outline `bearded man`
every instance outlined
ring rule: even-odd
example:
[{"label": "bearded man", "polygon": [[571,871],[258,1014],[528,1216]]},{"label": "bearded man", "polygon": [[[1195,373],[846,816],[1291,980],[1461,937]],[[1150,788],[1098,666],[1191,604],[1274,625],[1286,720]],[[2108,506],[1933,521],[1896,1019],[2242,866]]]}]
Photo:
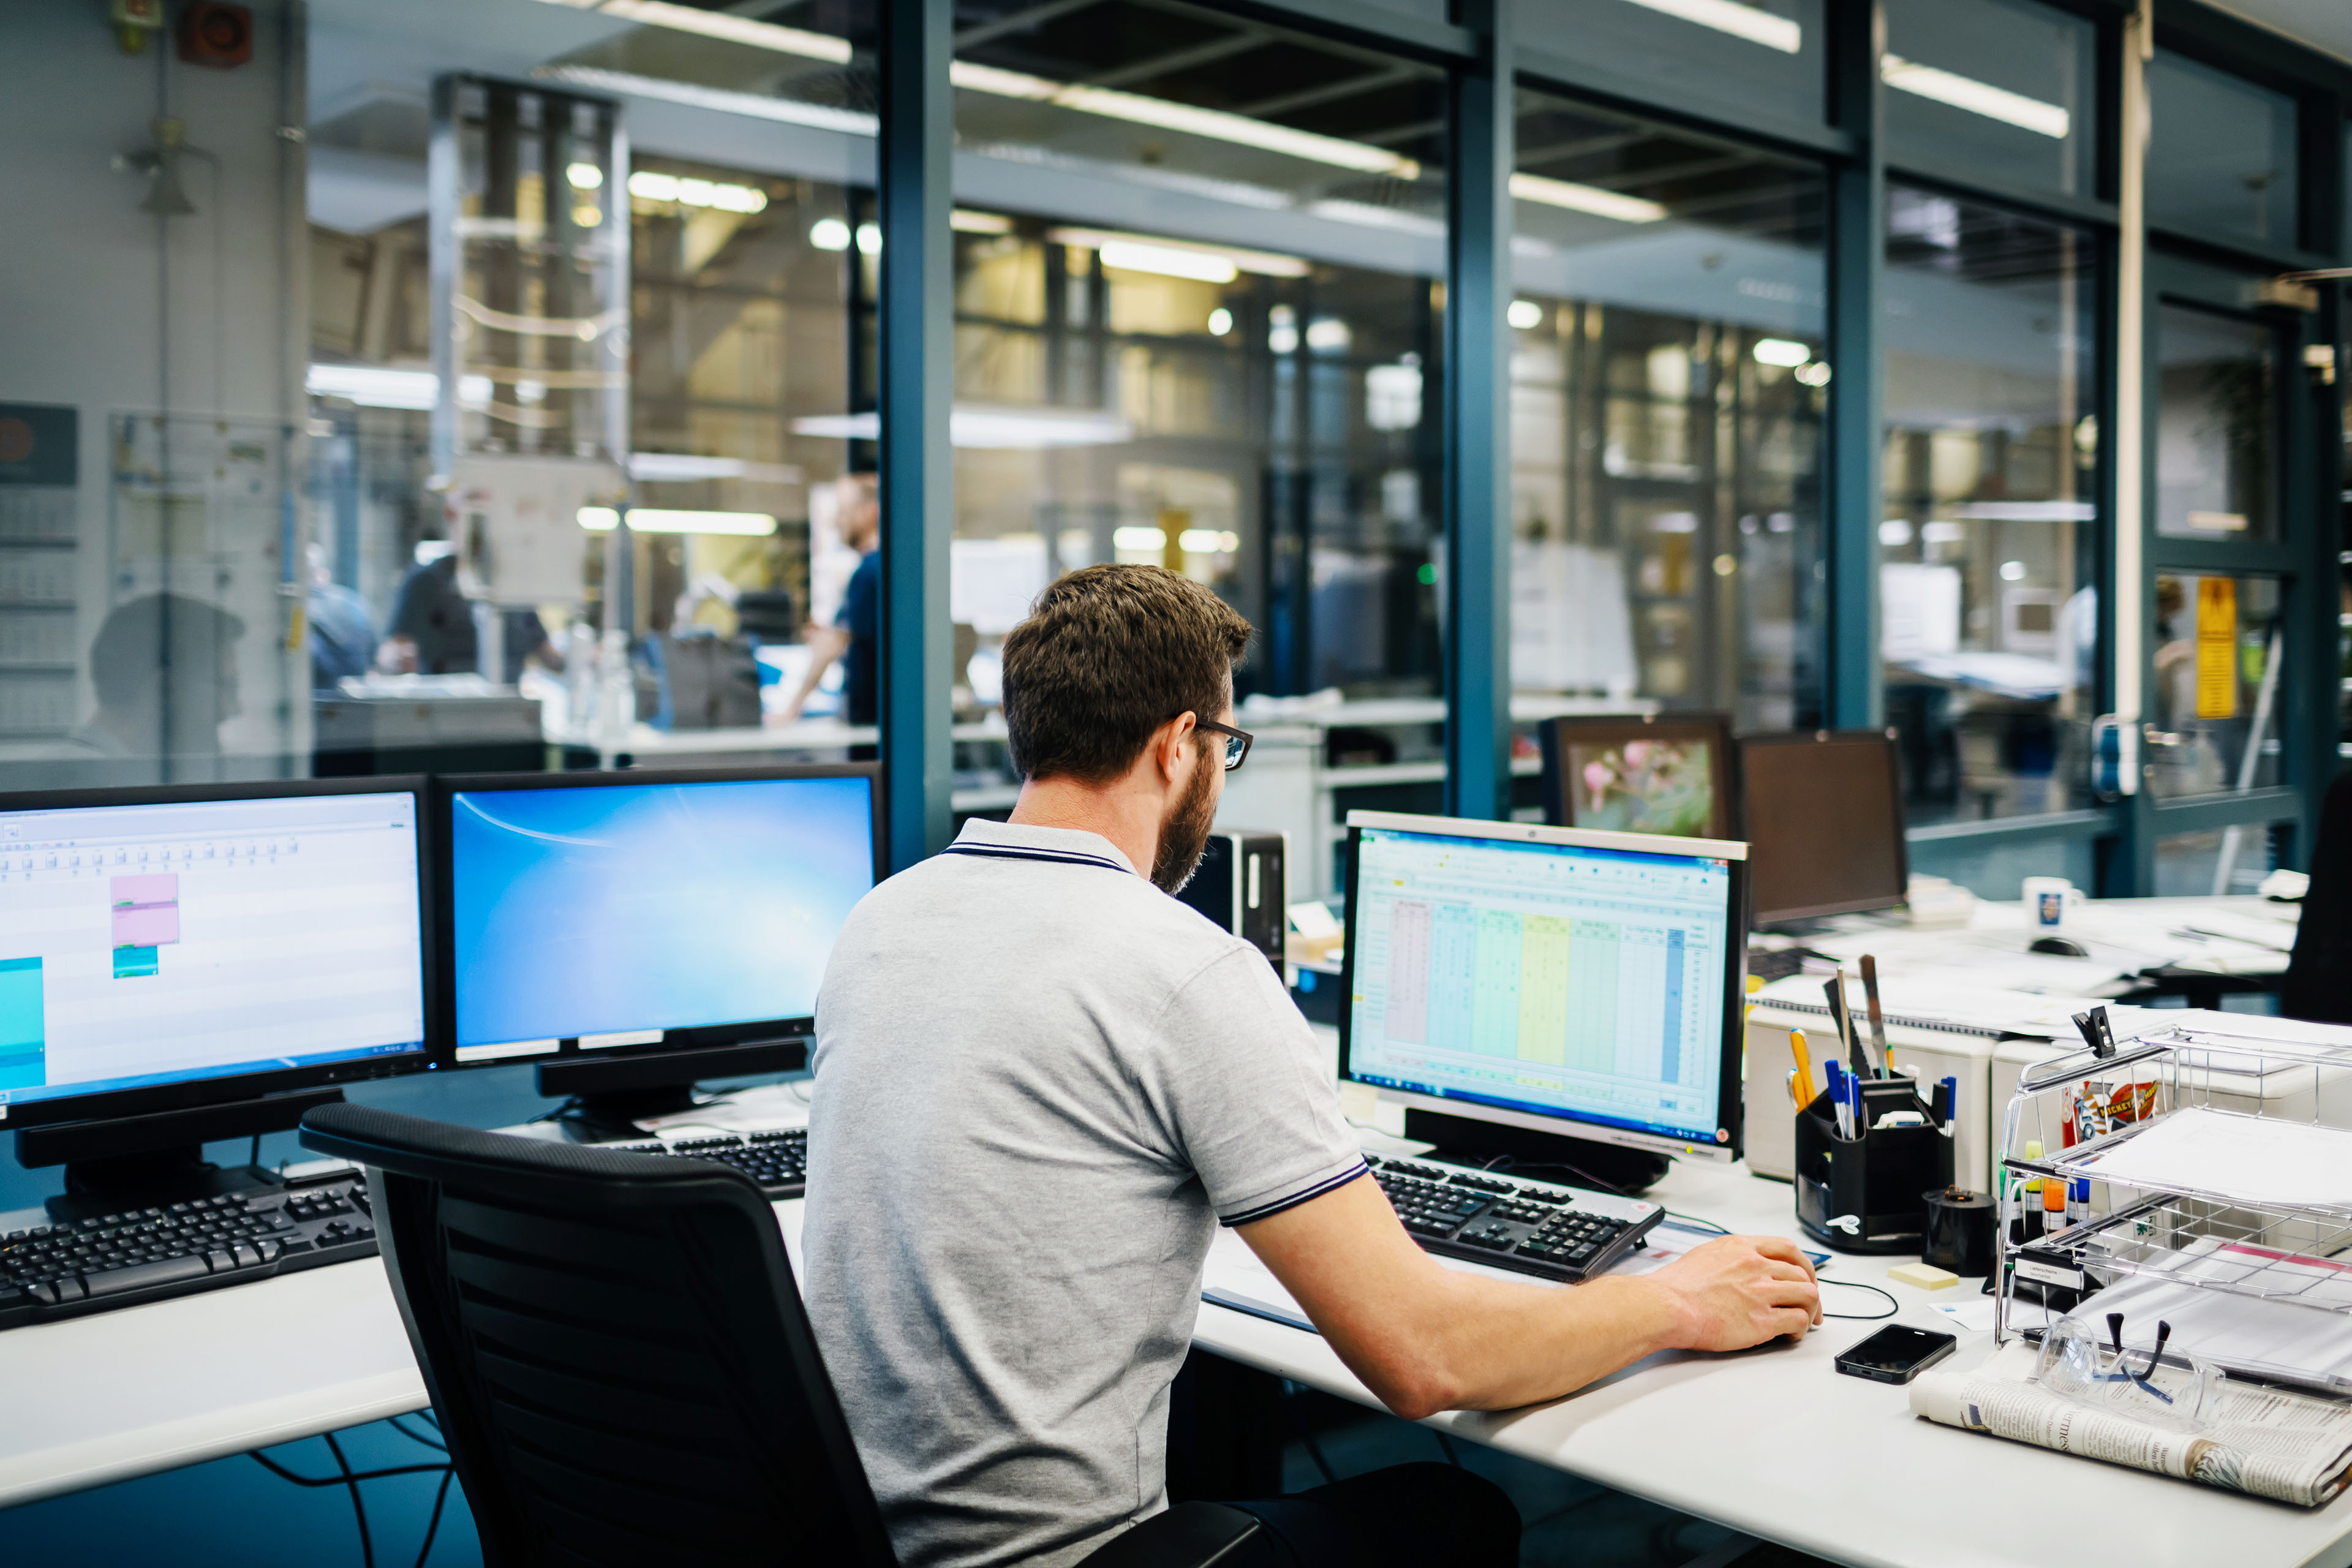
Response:
[{"label": "bearded man", "polygon": [[[1416,1247],[1367,1169],[1311,1032],[1261,953],[1171,897],[1199,863],[1228,771],[1244,760],[1250,738],[1233,725],[1232,671],[1252,628],[1204,586],[1158,567],[1103,565],[1071,573],[1049,587],[1003,645],[1004,720],[1024,786],[1009,822],[971,821],[949,849],[875,889],[842,929],[817,1003],[803,1258],[810,1318],[901,1563],[908,1568],[1066,1567],[1164,1507],[1169,1391],[1190,1342],[1207,1248],[1218,1225],[1236,1227],[1372,1393],[1409,1419],[1452,1408],[1507,1408],[1559,1396],[1663,1348],[1731,1350],[1806,1331],[1820,1311],[1811,1268],[1785,1239],[1720,1238],[1653,1274],[1556,1289],[1450,1271]],[[1468,1470],[1428,1464],[1371,1473],[1291,1497],[1233,1502],[1264,1525],[1223,1568],[1517,1563],[1520,1523],[1507,1496]]]}]

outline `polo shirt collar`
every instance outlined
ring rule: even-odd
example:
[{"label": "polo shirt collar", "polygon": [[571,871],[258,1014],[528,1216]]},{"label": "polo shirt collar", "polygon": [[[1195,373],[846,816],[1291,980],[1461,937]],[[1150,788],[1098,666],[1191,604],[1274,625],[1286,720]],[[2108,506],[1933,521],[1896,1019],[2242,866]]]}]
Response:
[{"label": "polo shirt collar", "polygon": [[967,823],[947,852],[982,857],[1059,861],[1138,874],[1129,858],[1107,838],[1091,831],[1014,824],[972,817]]}]

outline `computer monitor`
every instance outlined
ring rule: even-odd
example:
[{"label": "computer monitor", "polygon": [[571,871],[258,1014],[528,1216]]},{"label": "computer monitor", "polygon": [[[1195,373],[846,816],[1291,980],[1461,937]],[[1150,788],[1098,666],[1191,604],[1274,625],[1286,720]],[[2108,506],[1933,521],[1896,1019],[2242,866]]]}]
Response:
[{"label": "computer monitor", "polygon": [[[1669,1154],[1729,1162],[1739,1149],[1746,846],[1733,842],[1357,811],[1349,814],[1348,914],[1339,1072],[1406,1106],[1409,1134],[1465,1153],[1509,1152],[1521,1163],[1558,1163],[1630,1188],[1657,1178]],[[1635,1152],[1630,1162],[1601,1145]]]},{"label": "computer monitor", "polygon": [[803,1062],[819,984],[841,923],[878,877],[878,769],[871,763],[743,770],[493,775],[440,781],[446,824],[451,1060],[460,1067],[536,1060],[542,1092],[583,1097],[594,1122],[614,1125],[690,1104],[689,1087],[698,1079],[792,1069]]},{"label": "computer monitor", "polygon": [[1646,717],[1559,718],[1541,724],[1545,820],[1552,825],[1636,833],[1727,839],[1738,837],[1729,721],[1724,714],[1699,713]]},{"label": "computer monitor", "polygon": [[201,1142],[293,1126],[307,1107],[341,1095],[322,1086],[421,1069],[429,1065],[429,856],[421,849],[423,779],[395,777],[0,796],[0,1128],[19,1128],[18,1156],[26,1164],[68,1163],[68,1186],[93,1191],[130,1173],[104,1161],[133,1159],[150,1184],[202,1173]]},{"label": "computer monitor", "polygon": [[1752,923],[1760,926],[1891,907],[1903,902],[1908,884],[1900,761],[1894,731],[1800,731],[1747,737],[1739,742],[1745,830],[1751,847]]}]

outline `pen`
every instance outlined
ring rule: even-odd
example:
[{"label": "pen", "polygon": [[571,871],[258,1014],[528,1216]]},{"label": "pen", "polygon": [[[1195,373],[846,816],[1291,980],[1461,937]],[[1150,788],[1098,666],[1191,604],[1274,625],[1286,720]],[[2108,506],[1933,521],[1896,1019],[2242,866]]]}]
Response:
[{"label": "pen", "polygon": [[1824,984],[1824,990],[1833,1021],[1837,1026],[1842,1052],[1856,1074],[1867,1076],[1871,1069],[1848,1008],[1844,988],[1844,978],[1842,967]]},{"label": "pen", "polygon": [[1796,1087],[1800,1099],[1800,1104],[1809,1106],[1817,1095],[1811,1076],[1805,1037],[1801,1030],[1791,1030],[1790,1034],[1790,1047],[1796,1062]]},{"label": "pen", "polygon": [[1948,1076],[1940,1080],[1937,1086],[1942,1102],[1942,1130],[1947,1138],[1954,1135],[1957,1123],[1957,1077]]},{"label": "pen", "polygon": [[1845,1087],[1848,1078],[1841,1064],[1832,1059],[1824,1064],[1829,1076],[1829,1091],[1832,1100],[1833,1120],[1840,1138],[1851,1137],[1849,1128],[1849,1110]]},{"label": "pen", "polygon": [[1892,1066],[1886,1045],[1884,1020],[1874,956],[1865,953],[1860,960],[1860,971],[1865,993],[1867,1016],[1871,1029],[1871,1044],[1875,1054],[1880,1077],[1892,1076]]}]

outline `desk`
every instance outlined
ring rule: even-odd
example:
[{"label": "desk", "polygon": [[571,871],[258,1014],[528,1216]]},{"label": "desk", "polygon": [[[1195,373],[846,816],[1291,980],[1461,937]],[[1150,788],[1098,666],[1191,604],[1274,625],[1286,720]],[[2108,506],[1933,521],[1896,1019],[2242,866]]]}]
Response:
[{"label": "desk", "polygon": [[[1875,1326],[1833,1321],[1801,1344],[1730,1356],[1661,1355],[1553,1404],[1497,1415],[1446,1414],[1429,1423],[1456,1435],[1840,1563],[1882,1568],[2010,1568],[2030,1553],[2029,1517],[2047,1532],[2050,1511],[2097,1526],[2070,1529],[2051,1549],[2074,1568],[2187,1568],[2227,1561],[2242,1568],[2352,1565],[2352,1497],[2310,1513],[1930,1425],[1909,1415],[1904,1390],[1834,1375],[1830,1358]],[[381,1268],[356,1262],[166,1302],[1,1334],[0,1508],[422,1408],[426,1401]],[[1377,1407],[1318,1336],[1203,1303],[1195,1342],[1227,1358]],[[1794,1235],[1789,1188],[1729,1167],[1678,1164],[1654,1194],[1671,1206],[1744,1230]],[[1884,1281],[1890,1258],[1837,1258],[1830,1274],[1883,1284],[1904,1303],[1903,1321],[1945,1328],[1929,1294]],[[1879,1310],[1868,1292],[1831,1290],[1832,1310]],[[802,1204],[775,1205],[795,1252]],[[1989,1353],[1990,1334],[1963,1333],[1962,1358]]]}]

